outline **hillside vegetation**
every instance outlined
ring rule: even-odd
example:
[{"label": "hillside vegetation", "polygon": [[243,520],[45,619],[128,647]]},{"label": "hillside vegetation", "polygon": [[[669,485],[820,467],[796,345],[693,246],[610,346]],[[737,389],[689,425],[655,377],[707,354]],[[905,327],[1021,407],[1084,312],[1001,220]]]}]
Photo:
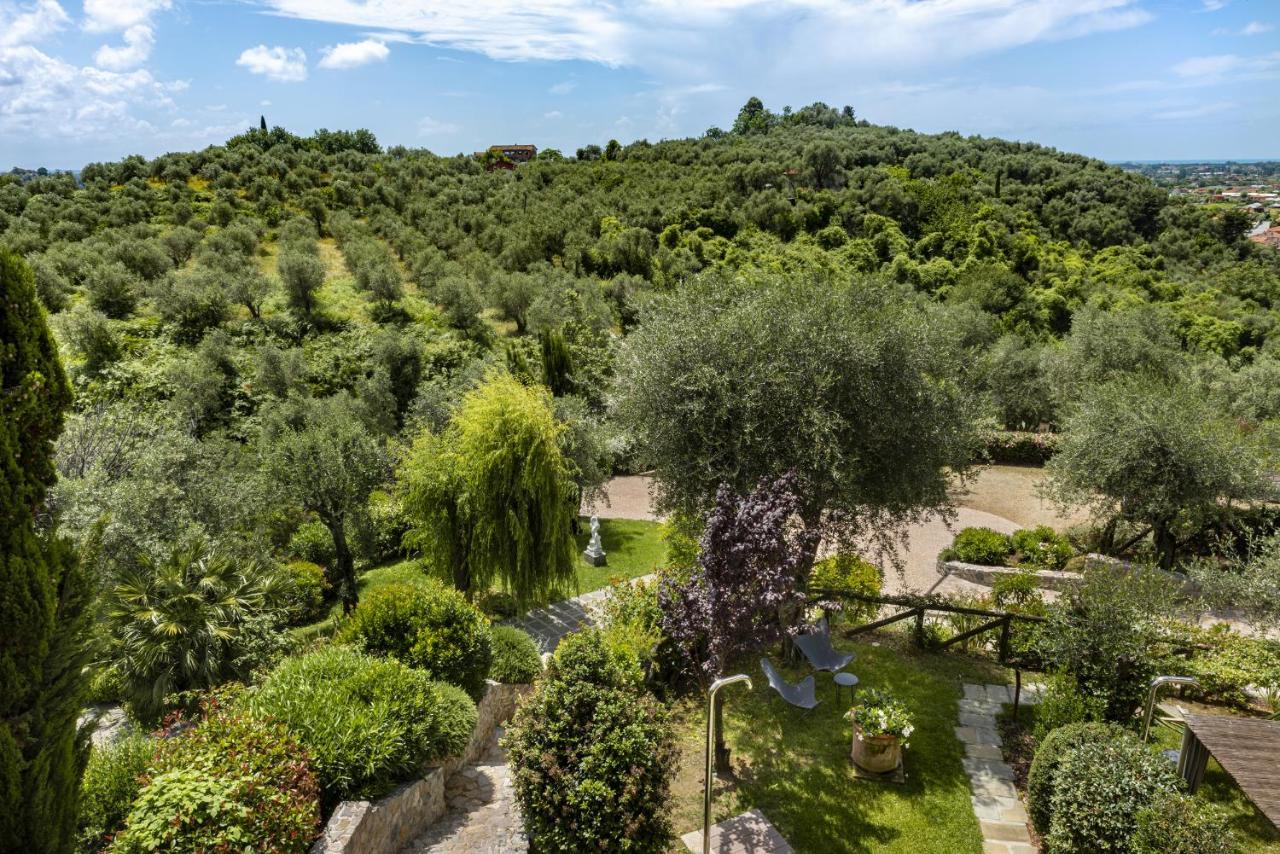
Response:
[{"label": "hillside vegetation", "polygon": [[[699,139],[584,146],[573,158],[545,149],[532,163],[490,171],[476,158],[381,146],[367,130],[295,136],[283,129],[252,130],[206,150],[86,165],[77,181],[65,174],[28,180],[0,176],[0,243],[29,262],[73,380],[77,411],[58,447],[59,481],[48,508],[106,578],[127,555],[167,552],[193,536],[266,557],[320,558],[303,548],[317,523],[343,530],[355,554],[325,563],[380,562],[402,555],[398,499],[390,491],[391,472],[415,434],[444,430],[463,395],[497,371],[547,388],[577,490],[589,492],[637,459],[630,425],[613,416],[617,353],[650,306],[691,286],[773,277],[818,289],[860,282],[918,306],[954,346],[950,366],[991,427],[1034,429],[1063,423],[1086,385],[1129,371],[1175,378],[1261,436],[1280,413],[1280,256],[1246,242],[1239,217],[1182,204],[1147,180],[1095,160],[1030,144],[874,126],[821,104],[776,115],[752,98],[728,132],[713,128]],[[377,446],[359,449],[359,486],[336,517],[264,459],[288,431],[346,421]]]}]

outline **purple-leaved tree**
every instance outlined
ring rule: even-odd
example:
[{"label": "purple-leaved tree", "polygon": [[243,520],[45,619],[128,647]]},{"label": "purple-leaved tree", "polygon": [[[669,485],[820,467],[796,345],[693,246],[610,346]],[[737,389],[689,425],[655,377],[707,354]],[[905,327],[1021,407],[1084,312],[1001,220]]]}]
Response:
[{"label": "purple-leaved tree", "polygon": [[[699,559],[687,577],[663,577],[658,590],[664,632],[679,650],[704,690],[720,676],[733,657],[779,639],[787,630],[781,616],[802,599],[796,583],[816,545],[813,532],[796,523],[796,514],[802,505],[796,476],[789,474],[772,480],[764,478],[747,498],[738,497],[728,485],[721,485],[701,538]],[[719,703],[717,704],[716,768],[728,771],[728,751],[723,742]]]}]

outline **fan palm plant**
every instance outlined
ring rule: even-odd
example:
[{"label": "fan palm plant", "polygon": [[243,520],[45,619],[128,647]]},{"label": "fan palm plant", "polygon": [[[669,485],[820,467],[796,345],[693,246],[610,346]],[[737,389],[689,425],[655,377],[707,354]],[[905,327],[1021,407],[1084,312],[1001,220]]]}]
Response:
[{"label": "fan palm plant", "polygon": [[254,561],[241,562],[224,553],[212,551],[204,538],[191,538],[179,544],[160,560],[141,554],[132,567],[122,573],[110,593],[106,614],[114,664],[122,677],[125,698],[138,718],[152,723],[165,711],[166,697],[177,693],[210,687],[244,675],[246,657],[242,654],[256,623],[278,606],[281,578]]}]

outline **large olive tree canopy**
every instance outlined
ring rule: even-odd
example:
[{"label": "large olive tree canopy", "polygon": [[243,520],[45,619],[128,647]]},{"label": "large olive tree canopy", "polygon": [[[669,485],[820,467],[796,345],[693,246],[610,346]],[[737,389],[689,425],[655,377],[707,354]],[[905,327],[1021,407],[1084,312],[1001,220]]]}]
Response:
[{"label": "large olive tree canopy", "polygon": [[702,514],[723,482],[745,495],[759,480],[792,471],[802,479],[802,521],[831,541],[870,539],[886,549],[910,522],[948,506],[948,471],[964,472],[974,449],[974,425],[969,399],[956,376],[962,363],[939,313],[892,286],[871,281],[813,282],[766,274],[739,278],[706,277],[656,300],[639,329],[630,336],[621,356],[616,413],[633,434],[641,460],[656,471],[658,507],[667,512]]}]

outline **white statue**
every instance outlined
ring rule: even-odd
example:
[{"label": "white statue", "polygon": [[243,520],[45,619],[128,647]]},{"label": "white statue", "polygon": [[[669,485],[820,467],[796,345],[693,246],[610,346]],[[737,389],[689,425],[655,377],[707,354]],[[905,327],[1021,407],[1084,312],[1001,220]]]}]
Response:
[{"label": "white statue", "polygon": [[600,532],[600,522],[598,516],[593,514],[590,521],[591,535],[587,548],[583,551],[583,555],[587,562],[594,566],[603,566],[607,563],[606,555],[602,547]]}]

